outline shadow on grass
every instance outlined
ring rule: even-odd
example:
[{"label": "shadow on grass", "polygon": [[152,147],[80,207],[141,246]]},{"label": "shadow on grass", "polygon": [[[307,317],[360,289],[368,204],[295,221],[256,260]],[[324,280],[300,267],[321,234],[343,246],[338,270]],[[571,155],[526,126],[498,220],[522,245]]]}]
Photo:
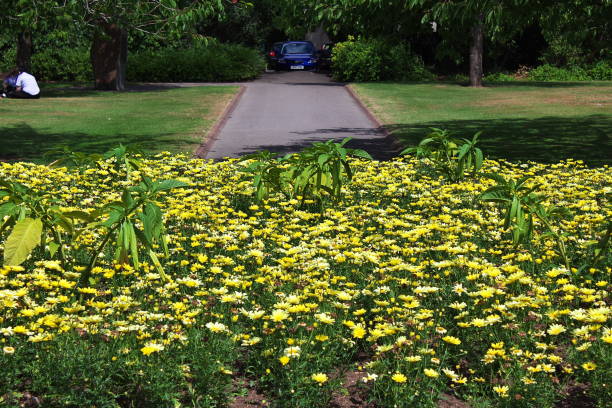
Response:
[{"label": "shadow on grass", "polygon": [[590,116],[570,117],[514,118],[479,120],[457,120],[412,124],[400,124],[388,125],[387,129],[407,146],[417,145],[429,132],[432,127],[450,130],[455,137],[471,138],[477,131],[483,131],[480,144],[486,156],[492,158],[501,158],[513,161],[535,161],[548,163],[570,158],[583,160],[588,166],[600,166],[612,163],[612,146],[610,138],[612,131],[612,115],[591,115]]},{"label": "shadow on grass", "polygon": [[485,87],[500,88],[523,87],[531,87],[554,88],[563,88],[586,87],[596,87],[603,84],[603,85],[610,86],[609,81],[588,81],[566,82],[555,82],[533,81],[502,81],[498,82],[484,82]]},{"label": "shadow on grass", "polygon": [[83,133],[58,133],[38,131],[23,123],[16,126],[0,128],[0,161],[31,161],[37,163],[46,163],[51,161],[55,156],[45,157],[45,153],[68,146],[71,151],[87,153],[103,153],[121,144],[137,146],[145,152],[155,152],[163,150],[188,152],[197,148],[197,142],[187,136],[178,136],[174,134],[168,134],[156,135],[155,139],[148,135],[120,134],[110,136],[94,136]]},{"label": "shadow on grass", "polygon": [[142,84],[140,83],[128,84],[128,85],[125,91],[115,91],[95,90],[92,85],[78,84],[55,84],[49,87],[42,87],[41,98],[70,98],[79,97],[100,96],[114,94],[122,94],[138,92],[161,92],[175,89],[188,88],[185,86],[181,86],[181,84],[151,83]]}]

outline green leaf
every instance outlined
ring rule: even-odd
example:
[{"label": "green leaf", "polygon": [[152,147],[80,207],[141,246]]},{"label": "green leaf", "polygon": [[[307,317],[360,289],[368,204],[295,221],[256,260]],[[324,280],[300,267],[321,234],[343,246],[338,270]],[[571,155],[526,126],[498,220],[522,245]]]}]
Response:
[{"label": "green leaf", "polygon": [[153,190],[157,192],[158,191],[163,191],[170,190],[176,188],[183,187],[187,187],[188,185],[189,184],[176,180],[164,180],[159,182],[155,182],[153,185]]},{"label": "green leaf", "polygon": [[350,151],[350,155],[353,156],[362,158],[370,160],[373,160],[372,156],[368,153],[365,151],[361,149],[354,149]]},{"label": "green leaf", "polygon": [[123,216],[122,212],[114,209],[109,212],[108,217],[105,221],[99,223],[99,225],[107,227],[111,227],[120,220]]},{"label": "green leaf", "polygon": [[471,146],[470,145],[466,143],[461,146],[458,151],[458,157],[457,155],[458,160],[461,160],[469,151]]},{"label": "green leaf", "polygon": [[164,281],[169,281],[169,279],[164,270],[157,256],[154,251],[151,248],[149,251],[149,256],[151,259],[156,269],[161,276]]},{"label": "green leaf", "polygon": [[95,217],[84,211],[81,211],[76,210],[72,211],[67,211],[62,213],[64,216],[69,218],[82,220],[86,222],[91,222],[95,220]]},{"label": "green leaf", "polygon": [[324,167],[323,166],[331,157],[331,155],[327,154],[322,154],[317,158],[317,162],[320,167]]},{"label": "green leaf", "polygon": [[24,218],[16,223],[11,233],[6,241],[4,251],[4,266],[12,265],[13,266],[19,265],[24,262],[32,251],[40,242],[40,238],[43,226],[41,219]]},{"label": "green leaf", "polygon": [[132,260],[135,270],[139,271],[139,263],[137,243],[138,243],[134,229],[134,228],[131,222],[128,222],[126,226],[127,231],[125,232],[129,239],[129,245],[130,251],[132,258]]},{"label": "green leaf", "polygon": [[152,245],[154,241],[158,239],[159,237],[162,224],[162,213],[160,208],[154,203],[149,202],[144,205],[143,211],[140,215],[140,218],[143,223],[143,231],[148,243]]},{"label": "green leaf", "polygon": [[15,212],[16,207],[15,203],[7,202],[0,206],[0,221],[2,221],[3,220],[5,216],[14,214]]},{"label": "green leaf", "polygon": [[484,174],[484,177],[491,179],[497,182],[498,182],[499,185],[506,186],[508,185],[508,182],[504,177],[497,173],[487,173],[489,174]]},{"label": "green leaf", "polygon": [[105,160],[110,158],[112,157],[119,158],[125,155],[127,150],[126,147],[121,144],[118,147],[108,151],[102,156]]},{"label": "green leaf", "polygon": [[123,206],[126,209],[130,209],[134,204],[134,200],[132,196],[128,190],[124,188],[121,199]]},{"label": "green leaf", "polygon": [[53,258],[60,246],[61,245],[55,242],[56,241],[52,241],[48,244],[49,248],[50,257]]},{"label": "green leaf", "polygon": [[478,148],[475,148],[474,153],[475,153],[475,157],[474,170],[477,171],[481,169],[484,161],[484,156],[482,150]]},{"label": "green leaf", "polygon": [[479,196],[479,199],[484,201],[507,202],[511,200],[504,188],[499,186],[495,186],[488,189]]},{"label": "green leaf", "polygon": [[418,148],[416,147],[407,147],[399,153],[399,155],[403,155],[412,154],[416,153],[418,150]]}]

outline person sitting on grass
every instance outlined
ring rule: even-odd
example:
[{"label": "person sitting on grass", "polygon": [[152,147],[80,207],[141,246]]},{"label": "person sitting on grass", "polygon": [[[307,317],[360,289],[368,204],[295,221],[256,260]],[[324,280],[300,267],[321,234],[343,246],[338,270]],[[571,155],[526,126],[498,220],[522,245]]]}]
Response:
[{"label": "person sitting on grass", "polygon": [[[40,96],[40,90],[36,81],[35,77],[28,73],[22,68],[18,68],[10,72],[17,73],[17,75],[14,86],[14,90],[10,90],[2,95],[4,97],[26,99],[38,99]],[[10,86],[9,78],[11,78],[10,73],[6,80],[7,84],[7,87]]]},{"label": "person sitting on grass", "polygon": [[19,73],[17,69],[14,69],[6,73],[5,77],[3,81],[3,98],[7,93],[12,92],[15,90],[16,83],[17,79]]}]

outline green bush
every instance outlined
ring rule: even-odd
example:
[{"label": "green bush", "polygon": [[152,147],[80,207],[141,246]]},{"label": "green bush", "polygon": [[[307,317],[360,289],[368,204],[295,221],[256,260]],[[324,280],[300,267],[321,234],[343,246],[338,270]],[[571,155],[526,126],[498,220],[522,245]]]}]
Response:
[{"label": "green bush", "polygon": [[[32,55],[31,65],[32,63],[31,71],[39,81],[89,81],[93,79],[93,74],[88,49],[84,47],[77,48],[52,48],[40,50]],[[4,53],[0,62],[0,72],[5,72],[15,67],[16,53],[15,48],[11,48]]]},{"label": "green bush", "polygon": [[338,43],[332,53],[332,74],[335,80],[360,82],[386,80],[415,81],[433,79],[433,74],[426,69],[420,57],[414,54],[406,44],[391,45],[385,41],[374,39],[361,39],[355,40],[351,36],[346,42]]},{"label": "green bush", "polygon": [[127,79],[131,81],[158,82],[203,81],[237,81],[255,78],[264,70],[265,62],[262,56],[255,50],[240,45],[213,43],[207,45],[189,49],[164,49],[156,51],[147,51],[134,54],[128,57]]},{"label": "green bush", "polygon": [[93,80],[93,75],[88,48],[83,47],[81,48],[71,48],[47,49],[37,52],[32,55],[32,71],[38,80],[49,81],[88,81]]},{"label": "green bush", "polygon": [[496,72],[498,73],[493,73],[485,75],[483,79],[484,81],[489,82],[508,82],[515,81],[516,79],[513,75],[506,73],[500,72]]},{"label": "green bush", "polygon": [[536,81],[580,81],[591,80],[587,72],[584,68],[577,66],[573,66],[562,68],[547,64],[545,64],[532,69],[529,73],[528,79]]},{"label": "green bush", "polygon": [[557,67],[549,64],[545,64],[535,68],[529,72],[528,79],[536,81],[579,81],[602,80],[612,80],[612,65],[606,61],[601,61],[590,66],[577,66]]},{"label": "green bush", "polygon": [[595,64],[594,64],[588,69],[588,73],[592,80],[612,80],[612,64],[606,61],[601,61]]}]

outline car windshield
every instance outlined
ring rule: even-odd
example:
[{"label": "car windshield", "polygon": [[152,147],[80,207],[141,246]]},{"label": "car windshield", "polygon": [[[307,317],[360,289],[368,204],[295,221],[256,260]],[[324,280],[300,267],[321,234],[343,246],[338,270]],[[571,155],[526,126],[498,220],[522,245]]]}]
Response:
[{"label": "car windshield", "polygon": [[283,54],[310,54],[313,52],[313,48],[312,44],[306,43],[290,43],[285,45],[283,48]]}]

